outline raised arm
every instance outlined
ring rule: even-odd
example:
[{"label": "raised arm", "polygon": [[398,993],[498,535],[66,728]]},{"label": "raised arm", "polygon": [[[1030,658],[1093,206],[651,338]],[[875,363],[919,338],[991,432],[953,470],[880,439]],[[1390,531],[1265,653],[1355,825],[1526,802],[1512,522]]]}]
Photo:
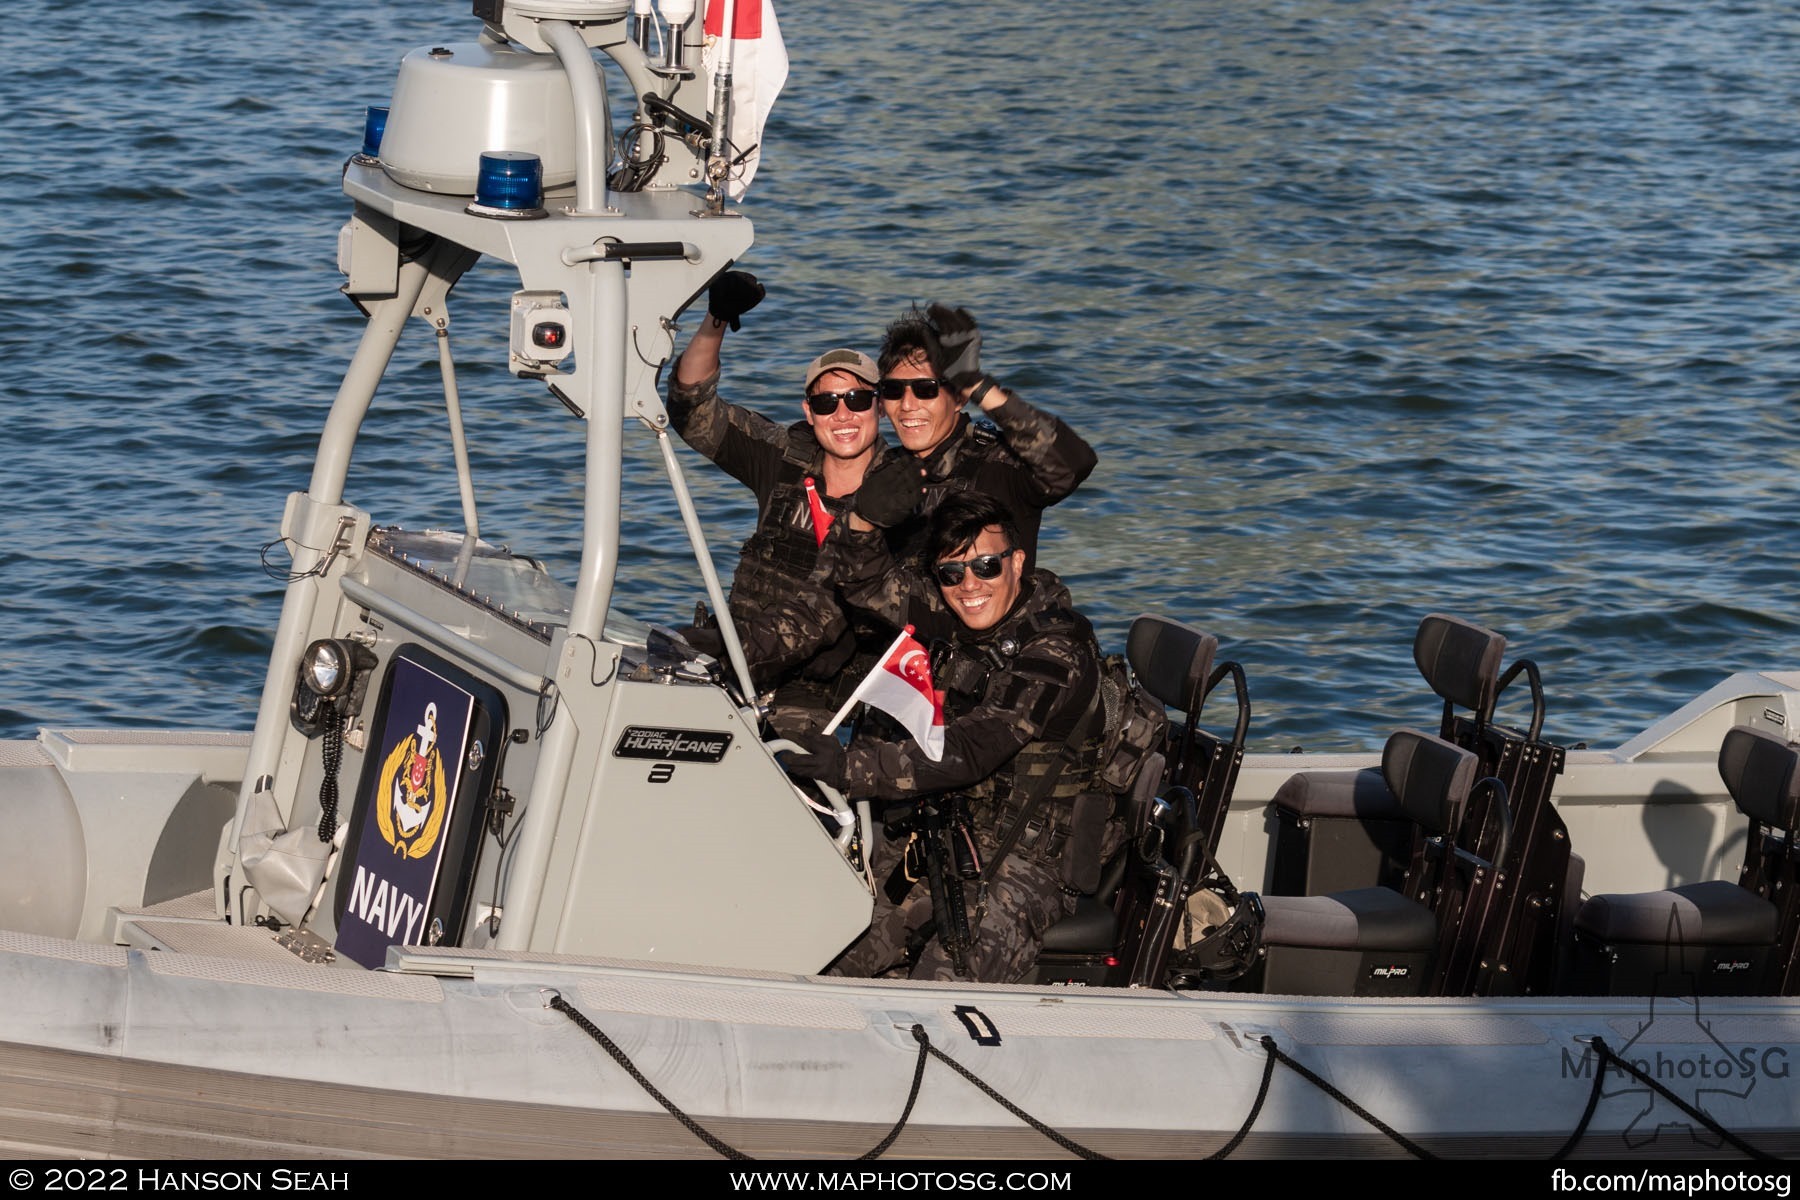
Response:
[{"label": "raised arm", "polygon": [[740,329],[742,316],[758,305],[765,295],[765,289],[752,274],[741,271],[726,271],[713,280],[708,290],[708,314],[676,364],[674,379],[685,387],[694,387],[717,375],[720,369],[720,354],[726,327],[735,332]]},{"label": "raised arm", "polygon": [[709,313],[702,321],[688,345],[676,362],[673,378],[675,383],[684,388],[692,389],[710,380],[716,379],[720,372],[721,351],[727,323]]},{"label": "raised arm", "polygon": [[1030,405],[983,370],[980,359],[981,335],[976,321],[966,310],[933,303],[926,309],[945,356],[944,376],[965,404],[974,403],[996,424],[1006,445],[1028,469],[1018,497],[1037,507],[1047,507],[1073,493],[1097,465],[1097,457],[1091,447],[1061,420]]},{"label": "raised arm", "polygon": [[735,271],[723,273],[709,289],[708,313],[671,370],[666,401],[672,429],[689,445],[761,495],[786,439],[785,429],[754,411],[724,401],[718,392],[723,342],[727,328],[738,330],[741,316],[763,298],[763,288],[749,273]]},{"label": "raised arm", "polygon": [[1049,507],[1073,493],[1094,469],[1098,461],[1094,449],[1061,420],[1032,406],[1014,392],[994,385],[979,403],[998,428],[1005,443],[1028,469],[1027,497],[1038,507]]}]

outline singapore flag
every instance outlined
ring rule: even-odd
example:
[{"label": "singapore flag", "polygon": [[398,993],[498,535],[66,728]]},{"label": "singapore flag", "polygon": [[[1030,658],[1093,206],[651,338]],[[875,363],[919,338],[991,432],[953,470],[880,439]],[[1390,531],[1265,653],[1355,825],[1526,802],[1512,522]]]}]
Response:
[{"label": "singapore flag", "polygon": [[928,653],[913,636],[914,630],[910,625],[904,629],[876,668],[862,681],[831,723],[833,729],[856,702],[862,701],[882,710],[900,722],[933,762],[941,760],[945,742],[942,693],[933,689]]},{"label": "singapore flag", "polygon": [[[709,78],[716,78],[722,70],[730,77],[731,112],[726,132],[738,160],[727,180],[728,195],[734,200],[742,200],[759,164],[762,133],[767,117],[788,76],[789,62],[771,0],[706,0],[704,22],[705,44],[702,61]],[[728,21],[732,32],[725,36]]]}]

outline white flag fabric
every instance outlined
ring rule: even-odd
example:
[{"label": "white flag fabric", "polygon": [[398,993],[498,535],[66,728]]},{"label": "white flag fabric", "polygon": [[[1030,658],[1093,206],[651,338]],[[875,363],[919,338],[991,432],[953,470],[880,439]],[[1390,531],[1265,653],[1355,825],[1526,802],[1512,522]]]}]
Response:
[{"label": "white flag fabric", "polygon": [[858,686],[829,725],[827,731],[833,730],[859,700],[894,716],[933,761],[941,761],[945,742],[942,694],[933,688],[928,653],[913,636],[913,627],[909,625],[900,634],[881,661]]},{"label": "white flag fabric", "polygon": [[[733,15],[734,36],[729,57],[732,72],[731,117],[727,132],[734,156],[750,152],[730,170],[726,192],[732,200],[742,200],[758,166],[763,126],[788,73],[789,61],[770,0],[735,0]],[[724,25],[727,0],[707,0],[704,20],[705,42],[701,63],[711,81],[725,52]]]}]

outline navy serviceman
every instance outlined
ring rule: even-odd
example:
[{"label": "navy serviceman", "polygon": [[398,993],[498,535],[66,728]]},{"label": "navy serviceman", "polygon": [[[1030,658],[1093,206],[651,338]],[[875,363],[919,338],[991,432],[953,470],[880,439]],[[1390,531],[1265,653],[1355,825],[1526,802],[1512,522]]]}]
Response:
[{"label": "navy serviceman", "polygon": [[1048,926],[1074,910],[1075,897],[1096,884],[1102,856],[1119,838],[1109,796],[1097,780],[1105,714],[1099,700],[1100,652],[1088,620],[1074,609],[1067,589],[1048,570],[1028,570],[1018,525],[997,497],[960,491],[938,504],[927,532],[928,579],[889,558],[879,533],[856,539],[869,552],[850,573],[846,596],[935,642],[932,679],[943,695],[944,747],[936,762],[911,739],[854,739],[846,749],[828,735],[800,737],[805,752],[782,756],[792,774],[828,782],[850,797],[886,801],[884,821],[911,843],[877,855],[877,899],[872,927],[831,966],[832,973],[870,977],[903,965],[929,931],[910,973],[917,978],[1013,982],[1030,970]]},{"label": "navy serviceman", "polygon": [[[855,638],[839,602],[821,551],[832,528],[845,514],[866,470],[884,453],[875,410],[878,367],[867,355],[848,347],[830,350],[813,360],[803,372],[802,420],[785,425],[719,397],[720,353],[726,329],[739,329],[741,317],[762,299],[764,288],[747,272],[728,271],[709,290],[708,313],[672,370],[666,403],[673,429],[684,441],[752,490],[758,503],[757,527],[744,544],[727,603],[745,650],[754,686],[768,699],[770,724],[782,735],[822,727],[837,706],[837,680],[855,650]],[[683,632],[701,649],[720,653],[716,632],[691,628]]]},{"label": "navy serviceman", "polygon": [[[924,496],[917,515],[889,530],[890,548],[901,561],[916,559],[925,547],[928,518],[947,494],[971,489],[994,497],[1012,514],[1027,572],[1034,568],[1042,511],[1073,493],[1095,468],[1098,459],[1091,447],[1061,420],[1030,405],[983,370],[980,359],[981,335],[975,319],[964,309],[933,303],[923,310],[912,309],[887,328],[878,356],[882,407],[902,447],[913,454],[924,469]],[[976,423],[964,409],[973,403],[987,420]]]}]

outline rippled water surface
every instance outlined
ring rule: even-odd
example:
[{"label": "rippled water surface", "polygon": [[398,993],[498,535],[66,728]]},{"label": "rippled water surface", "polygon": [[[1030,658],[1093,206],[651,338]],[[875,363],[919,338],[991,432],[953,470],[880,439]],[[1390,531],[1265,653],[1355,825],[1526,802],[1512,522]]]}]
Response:
[{"label": "rippled water surface", "polygon": [[[1553,737],[1602,745],[1621,740],[1734,669],[1800,666],[1793,583],[1800,335],[1796,258],[1800,21],[1786,4],[1322,2],[957,6],[874,0],[780,0],[793,65],[746,205],[759,239],[745,261],[771,291],[729,346],[729,391],[781,417],[796,412],[800,364],[841,341],[874,348],[881,326],[912,300],[950,299],[981,317],[991,369],[1084,431],[1102,455],[1090,484],[1049,514],[1044,551],[1115,648],[1135,613],[1154,609],[1213,629],[1251,680],[1253,749],[1374,747],[1395,724],[1435,721],[1408,652],[1420,616],[1441,609],[1495,626],[1544,671]],[[334,267],[341,166],[409,48],[475,36],[466,2],[171,0],[114,14],[98,38],[77,3],[43,4],[0,75],[0,143],[10,181],[0,251],[0,389],[9,426],[0,465],[0,737],[59,723],[248,728],[281,594],[258,564],[290,491],[305,488],[318,432],[360,326]],[[479,267],[452,299],[484,532],[574,575],[581,429],[551,398],[504,371],[507,276]],[[432,342],[420,329],[403,345],[353,466],[350,497],[386,524],[456,525],[459,513]],[[633,437],[623,603],[641,616],[677,617],[701,594],[651,448]],[[752,518],[745,491],[683,451],[725,567]]]}]

